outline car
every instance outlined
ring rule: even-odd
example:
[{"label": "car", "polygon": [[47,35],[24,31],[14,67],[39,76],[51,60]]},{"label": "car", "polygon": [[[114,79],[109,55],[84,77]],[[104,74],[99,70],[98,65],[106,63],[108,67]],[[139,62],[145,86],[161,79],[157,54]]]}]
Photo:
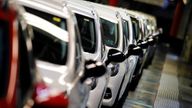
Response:
[{"label": "car", "polygon": [[141,47],[143,50],[143,54],[142,54],[139,56],[135,71],[133,75],[132,80],[130,86],[130,90],[133,91],[135,90],[137,86],[142,75],[142,73],[146,59],[147,59],[147,54],[149,50],[147,50],[150,45],[151,47],[154,43],[154,40],[150,40],[150,38],[148,41],[147,36],[148,36],[146,30],[145,32],[146,27],[145,23],[146,25],[145,19],[142,18],[144,17],[141,17],[139,13],[131,10],[127,10],[127,12],[131,17],[131,19],[133,27],[133,34],[137,44],[137,46]]},{"label": "car", "polygon": [[33,50],[31,40],[32,35],[30,33],[31,30],[29,24],[28,26],[26,22],[24,19],[22,14],[24,11],[22,7],[18,6],[15,2],[11,2],[7,0],[8,1],[2,1],[6,4],[1,4],[0,11],[0,29],[1,27],[0,34],[0,51],[1,55],[0,60],[0,69],[1,73],[0,74],[0,106],[3,108],[9,108],[22,107],[30,101],[30,93],[33,92],[33,84],[35,84],[34,79],[35,81],[35,76],[37,72],[32,52]]},{"label": "car", "polygon": [[98,13],[103,30],[103,37],[104,44],[107,50],[110,52],[110,50],[116,49],[117,50],[125,56],[125,57],[122,63],[116,64],[111,63],[108,68],[111,68],[111,74],[105,95],[103,101],[103,105],[106,106],[116,106],[116,105],[118,102],[121,90],[122,87],[125,79],[126,74],[127,76],[126,63],[127,63],[125,60],[127,56],[125,55],[128,55],[127,50],[126,39],[124,35],[123,37],[123,34],[121,18],[120,14],[116,11],[114,11],[106,6],[100,4],[92,3],[90,4],[95,8]]},{"label": "car", "polygon": [[145,55],[144,59],[143,68],[145,68],[149,65],[152,60],[155,50],[155,45],[153,44],[155,44],[157,39],[156,39],[152,36],[155,32],[153,31],[156,31],[157,27],[156,26],[156,21],[154,17],[152,16],[141,12],[135,11],[136,15],[140,18],[138,18],[140,21],[142,26],[142,30],[143,38],[142,40],[147,42],[149,45],[146,46]]},{"label": "car", "polygon": [[[123,43],[126,43],[126,49],[124,53],[128,55],[127,58],[126,63],[127,61],[126,66],[127,70],[125,71],[127,71],[124,79],[125,79],[122,87],[120,92],[119,99],[120,100],[123,102],[125,98],[128,94],[129,88],[129,86],[132,80],[132,77],[134,73],[139,56],[140,55],[144,52],[142,50],[138,45],[137,47],[136,42],[133,35],[133,28],[130,16],[128,13],[127,9],[120,8],[112,6],[109,6],[107,7],[111,9],[119,12],[121,16],[122,20],[121,20],[122,22],[123,34],[125,38],[124,40],[128,40]],[[137,48],[136,47],[140,50],[140,53],[134,54],[133,53],[133,48]]]},{"label": "car", "polygon": [[[104,55],[107,55],[107,53],[103,44],[101,37],[102,33],[100,21],[96,11],[92,7],[87,1],[73,1],[71,0],[66,2],[67,6],[74,12],[77,19],[80,31],[82,41],[84,49],[84,54],[86,58],[87,59],[91,59],[98,60],[104,62],[103,59],[104,59]],[[92,86],[91,89],[87,105],[88,108],[93,108],[100,107],[102,103],[102,100],[104,96],[107,86],[109,79],[109,72],[106,72],[108,73],[103,76],[97,79],[95,78],[90,79],[92,80],[90,84],[88,84]],[[93,28],[88,30],[85,28]],[[91,42],[92,44],[93,45],[89,44],[89,45],[87,44]],[[89,47],[91,46],[95,45],[94,47]],[[87,30],[88,31],[86,33],[85,30]],[[92,21],[93,24],[91,24],[91,21]],[[87,24],[88,21],[90,24]],[[95,48],[95,51],[92,50]],[[95,39],[95,42],[94,41]]]},{"label": "car", "polygon": [[[80,33],[81,41],[83,49],[83,54],[86,60],[88,60],[90,59],[99,61],[104,62],[102,59],[105,52],[102,50],[104,50],[104,46],[102,42],[101,31],[99,20],[98,16],[95,10],[89,5],[84,1],[79,1],[65,0],[66,4],[66,6],[70,8],[73,13],[75,14]],[[103,97],[106,90],[107,85],[109,80],[109,72],[106,72],[106,74],[100,77],[96,78],[95,77],[89,78],[86,82],[88,86],[89,84],[90,89],[89,96],[88,100],[87,105],[88,108],[97,108],[101,106]]]},{"label": "car", "polygon": [[[119,12],[122,18],[123,31],[123,35],[125,36],[128,41],[126,47],[127,45],[127,49],[125,53],[129,53],[127,54],[129,55],[126,61],[127,63],[126,62],[127,68],[127,74],[129,74],[125,76],[125,79],[122,87],[121,90],[119,98],[119,100],[124,96],[125,98],[128,94],[129,88],[129,86],[132,80],[132,77],[134,73],[139,56],[140,55],[143,53],[141,48],[139,46],[138,48],[140,49],[140,53],[136,54],[132,54],[133,51],[132,50],[133,47],[137,47],[137,46],[134,39],[133,34],[133,28],[130,16],[131,15],[127,14],[127,10],[126,9],[113,7],[113,8]],[[124,101],[123,99],[122,101]]]},{"label": "car", "polygon": [[[120,14],[116,13],[116,12],[101,5],[97,4],[92,4],[93,6],[96,10],[99,16],[103,31],[103,36],[102,36],[104,44],[106,48],[106,51],[108,51],[111,49],[115,49],[119,51],[125,56],[123,53],[123,41],[122,28],[120,24],[121,19],[120,18]],[[117,98],[120,91],[121,85],[122,87],[123,79],[125,74],[126,68],[125,69],[126,65],[124,62],[123,63],[117,64],[109,64],[108,68],[110,68],[111,72],[110,78],[107,87],[103,100],[103,105],[106,106],[113,106],[115,105],[115,101],[119,99]],[[124,59],[123,61],[126,59],[124,57]]]},{"label": "car", "polygon": [[151,64],[153,59],[156,48],[156,44],[158,40],[158,36],[160,33],[158,31],[157,27],[156,18],[154,16],[144,13],[139,12],[145,17],[146,17],[147,21],[147,25],[146,29],[148,30],[148,35],[146,40],[149,40],[153,42],[153,45],[151,44],[148,49],[149,50],[147,54],[147,58],[144,65],[144,69],[145,68],[149,67],[147,66]]},{"label": "car", "polygon": [[40,73],[39,77],[40,77],[39,83],[36,87],[35,96],[35,102],[34,107],[67,107],[72,108],[76,107],[85,108],[89,94],[89,90],[88,86],[84,84],[85,80],[90,77],[97,77],[102,76],[106,72],[105,67],[101,62],[97,62],[93,60],[85,61],[85,60],[82,54],[82,49],[79,32],[78,30],[77,23],[73,14],[69,11],[67,7],[62,6],[63,1],[59,1],[51,0],[49,2],[45,0],[37,1],[39,0],[29,0],[27,1],[23,0],[19,0],[19,3],[24,6],[27,12],[24,15],[27,23],[33,27],[34,38],[32,39],[34,50],[34,54],[37,59],[36,63]]}]

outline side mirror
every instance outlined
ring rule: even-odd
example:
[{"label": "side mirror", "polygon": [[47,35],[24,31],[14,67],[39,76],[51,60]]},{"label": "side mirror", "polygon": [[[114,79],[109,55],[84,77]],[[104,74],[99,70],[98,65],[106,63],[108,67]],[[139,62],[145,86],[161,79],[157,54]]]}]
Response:
[{"label": "side mirror", "polygon": [[155,33],[152,34],[152,37],[159,37],[162,33],[163,35],[163,30],[164,29],[161,28],[157,29]]},{"label": "side mirror", "polygon": [[138,43],[138,46],[144,49],[146,49],[149,45],[150,44],[146,41],[145,41]]},{"label": "side mirror", "polygon": [[143,51],[141,47],[134,45],[129,45],[129,50],[127,55],[126,56],[127,59],[130,55],[142,55],[143,53]]},{"label": "side mirror", "polygon": [[90,60],[89,60],[85,62],[85,70],[84,74],[81,79],[81,82],[84,82],[87,78],[94,77],[99,77],[105,74],[106,72],[106,67],[102,64],[104,63],[96,61]]},{"label": "side mirror", "polygon": [[149,45],[151,46],[155,45],[156,41],[155,43],[155,39],[151,38],[150,38],[147,40]]},{"label": "side mirror", "polygon": [[108,53],[108,57],[106,61],[105,62],[106,66],[110,63],[112,62],[117,63],[123,62],[126,58],[124,54],[122,52],[115,49],[110,49]]},{"label": "side mirror", "polygon": [[137,42],[138,44],[143,42],[140,38]]},{"label": "side mirror", "polygon": [[159,28],[158,30],[159,34],[163,34],[163,28]]}]

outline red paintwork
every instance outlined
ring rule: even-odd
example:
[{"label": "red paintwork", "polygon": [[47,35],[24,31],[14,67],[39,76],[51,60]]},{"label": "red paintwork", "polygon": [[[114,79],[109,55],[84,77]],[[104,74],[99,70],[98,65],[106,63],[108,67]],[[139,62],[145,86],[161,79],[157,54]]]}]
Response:
[{"label": "red paintwork", "polygon": [[15,11],[11,9],[7,9],[6,11],[1,9],[0,10],[0,19],[9,22],[9,31],[10,47],[9,51],[10,49],[9,59],[10,57],[9,66],[10,64],[9,73],[10,77],[9,75],[8,91],[6,95],[6,97],[0,99],[0,108],[15,108],[16,102],[16,81],[18,69],[17,69],[18,67],[18,49],[16,49],[17,51],[15,52],[13,52],[13,45],[18,45],[18,43],[17,38],[18,40],[16,28],[14,27],[15,25],[13,24],[16,18],[16,13]]},{"label": "red paintwork", "polygon": [[[0,8],[0,19],[9,22],[9,35],[10,43],[9,41],[10,46],[9,53],[10,51],[9,58],[10,58],[9,65],[9,74],[8,91],[5,97],[1,98],[0,101],[0,108],[16,108],[16,82],[18,71],[18,63],[19,61],[18,56],[18,47],[15,47],[15,45],[19,46],[18,45],[17,25],[15,25],[16,17],[16,11],[12,10],[13,9],[8,9],[5,11]],[[53,96],[48,95],[48,100],[39,102],[36,98],[38,96],[36,90],[37,92],[37,87],[39,92],[40,91],[46,89],[50,89],[43,83],[39,83],[36,87],[35,94],[33,99],[35,100],[35,106],[33,107],[40,106],[38,107],[42,106],[54,108],[67,108],[68,106],[69,101],[67,97],[66,95],[65,97],[65,93],[61,93],[57,95]],[[13,49],[16,48],[17,48],[17,49]],[[13,52],[14,51],[16,52]]]},{"label": "red paintwork", "polygon": [[[39,108],[40,107],[58,108],[67,108],[68,106],[69,101],[67,97],[65,96],[66,94],[62,92],[55,95],[50,95],[50,89],[46,84],[42,82],[43,83],[39,83],[35,88],[35,93],[33,97],[33,98],[35,101],[35,103],[34,108],[37,107]],[[42,94],[44,98],[42,98],[46,100],[42,100],[38,97],[41,97]],[[46,96],[44,95],[45,93],[46,95]]]}]

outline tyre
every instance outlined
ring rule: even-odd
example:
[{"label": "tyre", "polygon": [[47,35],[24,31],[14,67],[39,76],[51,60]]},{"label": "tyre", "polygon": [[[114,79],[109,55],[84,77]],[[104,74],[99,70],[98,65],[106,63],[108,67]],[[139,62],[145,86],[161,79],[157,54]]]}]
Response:
[{"label": "tyre", "polygon": [[135,89],[136,89],[138,84],[141,77],[141,75],[139,75],[134,78],[132,80],[130,84],[129,89],[131,91],[135,91]]}]

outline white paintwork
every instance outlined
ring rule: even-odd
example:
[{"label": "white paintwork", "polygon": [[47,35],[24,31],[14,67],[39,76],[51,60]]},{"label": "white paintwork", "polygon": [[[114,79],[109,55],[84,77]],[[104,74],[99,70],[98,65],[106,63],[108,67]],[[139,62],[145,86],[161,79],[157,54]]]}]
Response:
[{"label": "white paintwork", "polygon": [[[129,91],[125,91],[125,90],[128,85],[128,83],[130,83],[131,82],[134,71],[135,70],[138,59],[138,56],[135,56],[131,55],[133,56],[128,57],[125,61],[126,72],[125,73],[123,85],[122,85],[118,99],[120,99],[124,93],[124,92],[128,92]],[[114,6],[109,6],[110,9],[118,11],[120,14],[122,19],[128,22],[129,34],[129,38],[127,46],[126,44],[126,49],[127,51],[124,52],[125,54],[130,53],[128,51],[128,48],[130,44],[134,44],[133,34],[132,30],[133,32],[132,23],[130,17],[127,10],[122,8],[112,7]]]},{"label": "white paintwork", "polygon": [[[100,28],[100,24],[98,16],[96,12],[91,6],[87,4],[88,3],[84,1],[70,0],[65,0],[66,4],[66,6],[70,8],[72,12],[77,13],[84,16],[94,19],[95,23],[96,39],[96,51],[93,53],[91,53],[83,51],[83,56],[84,54],[85,59],[89,60],[90,59],[100,61],[102,60],[102,55],[100,54],[105,52],[101,52],[102,46],[101,33]],[[96,78],[97,82],[96,87],[92,90],[90,91],[88,100],[87,105],[88,108],[97,108],[101,106],[103,97],[104,97],[104,93],[106,89],[109,78],[109,73],[106,73],[106,74],[100,77]]]},{"label": "white paintwork", "polygon": [[[63,41],[68,42],[68,32],[62,29],[57,27],[57,26],[50,23],[32,14],[28,13],[25,13],[23,14],[25,18],[27,21],[27,23],[35,27],[37,27],[47,31],[47,32],[51,34],[57,38]],[[34,20],[29,20],[32,19]]]},{"label": "white paintwork", "polygon": [[[127,58],[126,61],[126,72],[124,77],[124,81],[120,91],[120,95],[119,95],[118,99],[120,99],[124,93],[125,92],[129,92],[124,90],[126,89],[126,88],[130,82],[132,78],[134,70],[135,70],[137,58],[136,56],[131,56]],[[133,44],[133,36],[132,29],[132,25],[130,17],[126,12],[127,10],[119,8],[111,7],[116,10],[120,13],[120,14],[123,20],[127,21],[129,25],[128,24],[129,30],[129,37],[128,44],[126,50],[127,48],[127,52],[124,53],[129,53],[128,50],[129,45],[132,44]]]},{"label": "white paintwork", "polygon": [[[123,51],[123,40],[122,23],[120,14],[116,11],[108,8],[108,6],[106,6],[94,3],[91,3],[94,8],[95,8],[99,15],[99,17],[114,23],[118,24],[119,32],[119,39],[118,46],[119,47],[115,48],[112,49],[116,49],[120,51]],[[108,106],[112,106],[114,103],[118,95],[119,90],[121,89],[120,87],[124,77],[125,77],[126,73],[126,59],[124,62],[120,63],[119,64],[119,70],[117,74],[118,75],[112,76],[110,77],[109,82],[107,86],[107,87],[111,89],[112,94],[112,98],[108,99],[103,99],[103,105]],[[106,46],[106,52],[110,51],[108,50],[111,49],[113,48],[111,47]],[[111,68],[116,65],[114,64],[109,64],[108,68],[110,69]]]},{"label": "white paintwork", "polygon": [[[55,15],[56,15],[63,18],[67,20],[68,35],[67,35],[66,31],[58,32],[59,33],[64,33],[63,36],[64,37],[65,34],[68,39],[62,38],[68,41],[68,54],[66,65],[62,66],[50,63],[46,63],[42,61],[37,61],[37,66],[39,71],[41,75],[49,78],[52,79],[50,86],[52,87],[53,85],[54,89],[59,89],[63,91],[67,91],[67,96],[69,100],[69,108],[85,108],[86,106],[87,101],[89,92],[88,87],[80,82],[80,79],[84,72],[84,59],[85,58],[81,57],[81,63],[77,65],[78,69],[76,70],[74,69],[75,65],[76,49],[81,51],[81,45],[80,47],[76,47],[76,39],[79,35],[75,32],[76,21],[74,17],[71,12],[58,1],[50,0],[48,1],[44,0],[38,1],[40,0],[19,0],[19,4],[41,11]],[[48,27],[55,27],[57,26],[52,26],[49,22],[44,20],[39,17],[35,22],[33,20],[34,17],[30,17],[29,12],[25,17],[30,24],[31,25],[38,27],[38,28],[47,32],[51,32],[46,29]],[[36,23],[39,21],[43,21],[45,25],[50,25],[48,26],[43,26],[33,23]],[[49,66],[49,68],[44,68],[46,67],[45,65]],[[54,70],[53,69],[57,67],[59,68]]]}]

